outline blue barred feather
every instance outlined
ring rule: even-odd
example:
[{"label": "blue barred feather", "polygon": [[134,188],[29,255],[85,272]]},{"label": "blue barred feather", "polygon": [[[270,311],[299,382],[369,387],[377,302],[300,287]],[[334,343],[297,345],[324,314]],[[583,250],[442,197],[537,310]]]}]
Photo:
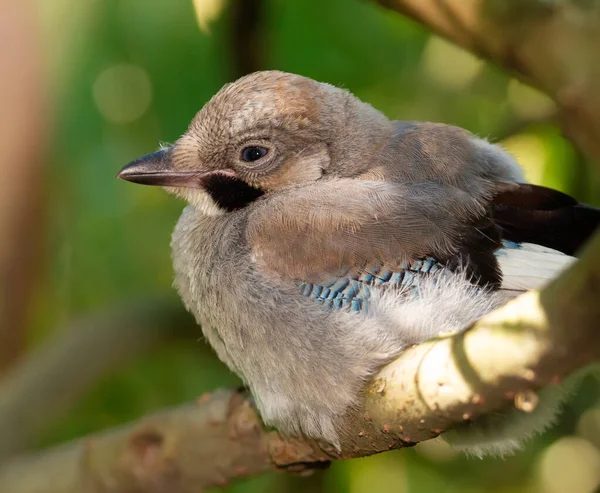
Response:
[{"label": "blue barred feather", "polygon": [[432,258],[428,257],[402,265],[398,271],[390,270],[381,265],[375,267],[370,271],[355,277],[344,277],[323,285],[304,282],[299,284],[302,294],[322,304],[324,308],[329,310],[348,309],[354,312],[362,312],[367,310],[367,302],[370,296],[370,290],[372,286],[387,287],[403,290],[409,290],[417,287],[419,276],[426,274],[432,274],[443,268],[442,264]]},{"label": "blue barred feather", "polygon": [[[340,278],[322,285],[304,282],[298,284],[303,295],[322,304],[324,309],[331,310],[347,309],[353,312],[367,312],[372,286],[395,289],[406,292],[413,292],[418,286],[419,279],[424,275],[430,275],[444,269],[444,265],[430,256],[401,265],[400,269],[392,271],[381,265],[375,267],[370,271],[358,276]],[[522,248],[519,243],[505,240],[502,247],[495,252],[496,257],[505,255],[507,250]]]}]

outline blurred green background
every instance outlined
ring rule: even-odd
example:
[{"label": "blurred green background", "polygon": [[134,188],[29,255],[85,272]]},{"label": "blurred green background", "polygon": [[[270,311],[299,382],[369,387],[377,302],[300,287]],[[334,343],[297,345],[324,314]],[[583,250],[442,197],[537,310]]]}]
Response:
[{"label": "blurred green background", "polygon": [[[504,145],[518,157],[531,181],[564,190],[580,199],[600,206],[600,184],[583,158],[553,124],[555,109],[550,99],[397,14],[362,0],[176,0],[151,2],[147,0],[39,0],[35,3],[44,77],[43,86],[49,102],[44,159],[42,265],[26,309],[28,348],[44,342],[76,315],[104,310],[150,293],[172,296],[169,236],[183,204],[155,188],[134,186],[113,178],[125,163],[181,136],[194,114],[224,84],[251,70],[274,68],[294,72],[346,88],[394,118],[439,121],[458,125]],[[308,478],[272,474],[231,485],[225,491],[246,492],[320,491],[345,493],[390,492],[551,492],[592,493],[600,483],[600,407],[594,408],[600,394],[598,380],[589,377],[555,429],[529,444],[521,454],[505,459],[469,459],[456,454],[441,442],[432,441],[407,450],[333,464],[330,469]],[[126,364],[118,365],[38,442],[45,446],[122,423],[161,407],[192,400],[206,391],[239,383],[200,340],[200,328]]]}]

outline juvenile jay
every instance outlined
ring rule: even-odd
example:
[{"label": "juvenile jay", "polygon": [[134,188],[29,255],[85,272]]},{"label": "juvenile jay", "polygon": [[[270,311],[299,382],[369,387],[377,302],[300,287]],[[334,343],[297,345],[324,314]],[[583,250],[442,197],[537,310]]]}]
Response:
[{"label": "juvenile jay", "polygon": [[[285,433],[300,433],[339,445],[338,421],[359,398],[362,385],[380,368],[407,347],[443,333],[458,331],[521,291],[540,287],[574,260],[573,255],[599,224],[600,212],[554,190],[526,184],[520,167],[506,151],[452,125],[409,121],[392,121],[347,91],[297,75],[275,71],[253,73],[223,87],[194,118],[185,134],[174,144],[124,166],[118,176],[134,183],[160,186],[188,202],[171,238],[176,287],[187,309],[193,313],[219,357],[248,384],[264,421]],[[528,434],[545,429],[553,420],[562,397],[555,393],[533,413],[521,416],[513,430],[507,423],[517,418],[509,413],[497,428],[485,422],[454,434],[454,444],[478,454],[511,452]]]}]

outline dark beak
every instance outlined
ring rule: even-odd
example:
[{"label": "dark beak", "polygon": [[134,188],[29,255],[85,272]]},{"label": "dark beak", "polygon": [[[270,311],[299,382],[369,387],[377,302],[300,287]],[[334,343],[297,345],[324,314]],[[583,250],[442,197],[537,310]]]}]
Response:
[{"label": "dark beak", "polygon": [[204,172],[196,170],[192,171],[178,171],[173,169],[171,160],[172,152],[172,148],[166,148],[156,152],[146,155],[128,164],[120,170],[116,177],[135,183],[149,185],[171,187],[186,187],[197,188],[202,187],[207,177],[215,173],[212,171],[208,172]]}]

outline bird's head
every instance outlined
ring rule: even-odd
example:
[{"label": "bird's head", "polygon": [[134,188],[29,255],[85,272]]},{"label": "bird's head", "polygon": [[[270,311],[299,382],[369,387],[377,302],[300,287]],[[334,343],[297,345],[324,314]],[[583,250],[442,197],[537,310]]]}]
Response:
[{"label": "bird's head", "polygon": [[137,183],[162,186],[208,213],[224,213],[241,208],[263,195],[331,176],[352,176],[368,170],[375,154],[383,147],[391,132],[390,121],[378,111],[357,99],[347,91],[297,75],[275,71],[265,71],[251,74],[223,87],[196,115],[185,134],[173,145],[143,157],[127,165],[119,172],[118,177]]}]

